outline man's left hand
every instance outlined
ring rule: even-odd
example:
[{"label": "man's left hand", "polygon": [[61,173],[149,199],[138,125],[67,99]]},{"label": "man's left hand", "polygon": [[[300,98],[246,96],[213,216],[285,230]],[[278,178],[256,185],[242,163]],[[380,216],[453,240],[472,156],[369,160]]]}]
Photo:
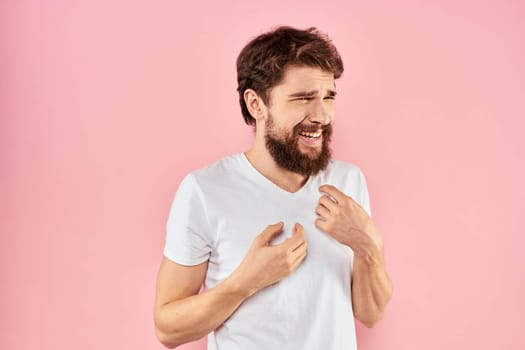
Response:
[{"label": "man's left hand", "polygon": [[365,211],[357,202],[332,185],[324,185],[319,188],[320,192],[325,193],[320,198],[316,211],[318,218],[315,222],[316,227],[328,234],[341,243],[346,245],[357,251],[366,250],[371,244],[381,251],[382,245],[381,238],[368,214]]}]

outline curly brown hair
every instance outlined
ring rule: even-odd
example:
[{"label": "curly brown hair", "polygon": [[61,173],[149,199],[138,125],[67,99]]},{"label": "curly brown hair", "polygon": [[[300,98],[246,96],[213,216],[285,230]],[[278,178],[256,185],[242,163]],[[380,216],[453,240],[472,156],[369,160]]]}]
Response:
[{"label": "curly brown hair", "polygon": [[284,75],[285,69],[290,66],[304,66],[317,67],[334,74],[334,78],[338,79],[344,71],[343,62],[336,48],[326,34],[321,33],[314,27],[302,30],[286,26],[281,26],[274,30],[260,35],[249,42],[241,51],[236,62],[239,100],[244,120],[249,125],[255,125],[255,120],[251,115],[244,100],[244,93],[246,89],[253,89],[262,99],[265,104],[269,106],[269,90],[280,83]]}]

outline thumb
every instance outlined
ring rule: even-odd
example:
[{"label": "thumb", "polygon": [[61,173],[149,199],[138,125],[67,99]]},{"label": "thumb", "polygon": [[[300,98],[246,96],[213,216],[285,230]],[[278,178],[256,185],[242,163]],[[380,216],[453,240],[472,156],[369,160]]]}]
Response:
[{"label": "thumb", "polygon": [[263,232],[259,235],[262,245],[267,245],[277,234],[281,233],[283,228],[284,224],[283,222],[278,222],[278,223],[267,226]]}]

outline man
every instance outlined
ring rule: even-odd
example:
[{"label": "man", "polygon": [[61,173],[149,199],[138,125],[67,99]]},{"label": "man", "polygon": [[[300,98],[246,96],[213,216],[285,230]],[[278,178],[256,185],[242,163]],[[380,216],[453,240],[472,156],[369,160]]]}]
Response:
[{"label": "man", "polygon": [[[304,31],[288,27],[282,27],[253,39],[242,51],[237,59],[238,87],[242,113],[246,123],[255,127],[255,142],[250,150],[221,160],[205,168],[190,173],[181,183],[170,210],[164,256],[158,276],[154,316],[157,336],[166,347],[173,347],[208,335],[208,349],[294,349],[356,349],[354,317],[370,328],[381,318],[393,290],[384,266],[382,240],[371,219],[368,193],[363,175],[356,165],[331,160],[329,145],[334,117],[333,111],[336,92],[334,80],[342,75],[343,65],[337,50],[326,37],[313,28]],[[198,294],[203,283],[205,291]]]}]

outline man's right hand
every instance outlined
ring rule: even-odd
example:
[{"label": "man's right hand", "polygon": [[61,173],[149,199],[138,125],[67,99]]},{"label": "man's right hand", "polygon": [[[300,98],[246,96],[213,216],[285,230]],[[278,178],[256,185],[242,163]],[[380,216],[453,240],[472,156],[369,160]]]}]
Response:
[{"label": "man's right hand", "polygon": [[264,288],[279,281],[290,274],[297,269],[306,256],[307,252],[307,243],[303,226],[298,223],[295,224],[292,237],[279,244],[275,245],[270,244],[273,238],[282,232],[284,223],[280,222],[276,224],[270,225],[260,234],[254,240],[247,254],[239,266],[234,272],[231,277],[237,281],[239,287],[247,292],[250,296]]},{"label": "man's right hand", "polygon": [[155,304],[155,320],[157,336],[164,345],[171,348],[201,338],[218,327],[248,298],[258,291],[274,283],[291,274],[300,264],[306,256],[307,244],[303,228],[300,224],[295,224],[293,236],[280,244],[272,246],[269,242],[283,230],[283,224],[279,223],[267,227],[261,234],[256,237],[244,259],[236,270],[226,279],[214,287],[199,294],[199,290],[205,278],[208,265],[207,261],[196,266],[188,266],[180,265],[164,257],[157,280],[157,292]]}]

